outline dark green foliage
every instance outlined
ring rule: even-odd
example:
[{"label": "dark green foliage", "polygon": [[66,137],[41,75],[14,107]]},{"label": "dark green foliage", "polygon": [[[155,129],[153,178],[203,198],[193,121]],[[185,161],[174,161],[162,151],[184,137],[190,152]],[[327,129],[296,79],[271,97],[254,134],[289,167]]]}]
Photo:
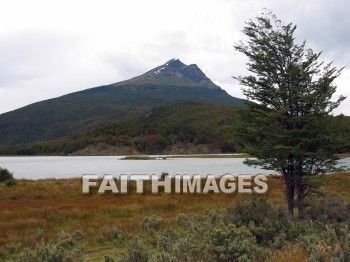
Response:
[{"label": "dark green foliage", "polygon": [[0,182],[3,182],[8,179],[13,179],[13,174],[5,168],[1,168],[0,166]]},{"label": "dark green foliage", "polygon": [[342,148],[340,149],[340,153],[346,152],[350,152],[350,118],[349,116],[345,116],[341,114],[341,115],[335,117],[333,121],[334,121],[334,126],[337,126],[341,131],[344,143]]},{"label": "dark green foliage", "polygon": [[139,117],[112,124],[106,124],[102,126],[69,138],[48,142],[44,142],[36,143],[31,145],[0,148],[0,154],[13,155],[59,154],[70,154],[91,145],[106,144],[106,145],[123,147],[135,147],[139,152],[146,153],[158,153],[172,145],[199,144],[205,144],[222,151],[236,150],[235,142],[232,137],[234,127],[236,124],[236,108],[232,106],[228,105],[189,103],[168,106],[156,107],[149,112]]},{"label": "dark green foliage", "polygon": [[107,255],[105,256],[104,257],[104,262],[116,262],[116,260],[115,260],[111,257]]},{"label": "dark green foliage", "polygon": [[16,185],[17,183],[15,179],[13,178],[13,174],[5,168],[1,168],[0,166],[0,182],[4,182],[7,187],[11,187]]},{"label": "dark green foliage", "polygon": [[169,177],[169,173],[167,172],[162,172],[161,175],[161,179],[163,179],[163,180],[167,177]]},{"label": "dark green foliage", "polygon": [[224,226],[215,228],[210,232],[209,239],[209,244],[210,248],[213,253],[213,257],[215,261],[254,261],[254,257],[259,253],[264,253],[258,246],[256,242],[256,238],[254,236],[248,229],[243,226],[238,228],[234,225],[229,226]]},{"label": "dark green foliage", "polygon": [[[190,103],[158,107],[140,117],[135,118],[112,124],[106,124],[102,126],[69,138],[46,142],[40,142],[30,145],[0,148],[0,154],[8,155],[69,154],[87,147],[97,145],[124,147],[133,147],[141,153],[160,153],[172,146],[180,145],[196,145],[203,144],[211,148],[224,152],[235,152],[242,149],[239,144],[240,140],[233,137],[234,130],[237,126],[237,109],[228,105],[222,105]],[[350,131],[350,117],[341,116],[333,119],[334,125],[339,127],[343,133],[342,137],[349,137]],[[345,152],[350,146],[350,138],[343,145],[339,152]]]},{"label": "dark green foliage", "polygon": [[169,144],[168,140],[164,137],[156,134],[151,134],[153,135],[145,135],[137,137],[134,139],[134,143],[136,147],[139,152],[160,152],[166,148]]},{"label": "dark green foliage", "polygon": [[15,179],[13,178],[9,178],[4,181],[6,186],[9,187],[11,187],[17,185],[17,183]]},{"label": "dark green foliage", "polygon": [[305,181],[305,177],[332,171],[336,163],[336,154],[347,143],[343,136],[343,130],[334,124],[334,119],[330,114],[345,98],[341,96],[335,101],[331,101],[332,95],[336,92],[336,87],[333,82],[340,75],[341,69],[339,70],[330,63],[325,65],[318,61],[321,53],[315,53],[310,49],[305,49],[305,41],[301,44],[296,43],[294,35],[297,26],[290,24],[284,25],[275,15],[270,12],[246,23],[243,32],[249,39],[245,42],[241,42],[235,46],[236,50],[246,55],[249,60],[246,67],[252,75],[236,77],[245,88],[244,93],[249,100],[256,102],[249,109],[240,111],[240,121],[237,133],[245,151],[257,157],[257,159],[251,159],[244,162],[249,165],[260,166],[266,169],[279,171],[284,177],[286,185],[286,194],[288,202],[288,208],[290,216],[294,216],[294,194],[297,193],[299,215],[302,215],[304,197],[309,193],[310,185]]},{"label": "dark green foliage", "polygon": [[274,239],[278,235],[283,232],[286,232],[289,225],[289,220],[283,208],[279,206],[274,206],[262,198],[258,198],[251,200],[237,203],[237,205],[233,208],[228,210],[225,217],[225,222],[229,224],[235,224],[239,226],[244,226],[250,229],[250,231],[254,234],[256,238],[258,243],[266,244]]},{"label": "dark green foliage", "polygon": [[181,144],[210,144],[218,148],[225,144],[232,143],[232,135],[234,126],[236,121],[235,108],[231,106],[219,105],[213,105],[193,103],[188,103],[169,106],[157,107],[148,113],[136,119],[117,124],[104,127],[90,133],[89,136],[93,136],[94,142],[98,138],[107,143],[122,146],[135,145],[137,149],[141,152],[149,153],[160,152],[170,145]]}]

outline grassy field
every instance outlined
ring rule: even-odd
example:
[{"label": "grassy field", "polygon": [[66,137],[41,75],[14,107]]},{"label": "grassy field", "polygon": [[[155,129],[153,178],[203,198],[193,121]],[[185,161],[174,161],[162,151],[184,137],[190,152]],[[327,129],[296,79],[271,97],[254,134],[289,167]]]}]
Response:
[{"label": "grassy field", "polygon": [[[167,194],[161,193],[156,195],[129,193],[125,195],[114,195],[110,194],[102,195],[95,194],[85,195],[81,194],[81,179],[47,179],[34,181],[30,180],[18,180],[16,186],[8,187],[0,183],[0,259],[15,259],[24,248],[35,248],[39,243],[54,241],[62,231],[67,232],[73,232],[78,230],[86,234],[84,242],[86,261],[103,261],[103,256],[107,254],[114,257],[119,257],[126,248],[125,243],[121,242],[117,244],[113,243],[101,235],[101,229],[116,227],[122,231],[125,238],[132,235],[145,233],[141,223],[144,217],[156,215],[163,219],[165,226],[171,224],[174,217],[181,213],[188,214],[201,214],[209,209],[228,208],[241,201],[253,197],[249,194]],[[323,188],[327,191],[341,193],[346,200],[350,203],[350,173],[339,173],[320,177],[324,184]],[[265,197],[270,202],[284,205],[284,182],[279,178],[270,177],[268,181],[269,190]],[[273,254],[273,260],[278,261],[281,256],[285,258],[289,256],[291,261],[296,254],[300,257],[307,258],[307,251],[297,245],[291,245],[278,252]]]}]

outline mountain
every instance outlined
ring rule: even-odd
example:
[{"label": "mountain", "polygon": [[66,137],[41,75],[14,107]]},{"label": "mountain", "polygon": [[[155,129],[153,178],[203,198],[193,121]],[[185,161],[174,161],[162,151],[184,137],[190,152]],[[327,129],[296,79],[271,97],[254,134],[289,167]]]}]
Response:
[{"label": "mountain", "polygon": [[26,144],[38,141],[55,139],[75,134],[95,127],[99,125],[139,116],[154,107],[186,102],[195,102],[233,105],[240,107],[244,107],[244,100],[233,97],[212,82],[200,69],[196,64],[186,65],[177,59],[172,59],[166,63],[149,71],[142,75],[128,80],[112,84],[88,89],[32,104],[10,112],[0,115],[0,146]]}]

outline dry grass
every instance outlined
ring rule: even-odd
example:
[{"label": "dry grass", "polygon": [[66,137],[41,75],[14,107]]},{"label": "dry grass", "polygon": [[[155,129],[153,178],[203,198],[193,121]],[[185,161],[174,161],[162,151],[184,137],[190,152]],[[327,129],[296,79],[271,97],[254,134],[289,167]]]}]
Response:
[{"label": "dry grass", "polygon": [[345,153],[337,154],[337,156],[342,157],[350,157],[350,152]]},{"label": "dry grass", "polygon": [[[72,232],[76,230],[81,230],[87,234],[86,242],[88,246],[96,248],[99,240],[97,236],[103,226],[116,226],[122,230],[125,235],[142,232],[140,222],[144,216],[159,215],[168,223],[179,213],[193,214],[203,213],[206,209],[226,208],[232,206],[234,202],[249,198],[251,194],[166,194],[162,193],[155,195],[130,193],[123,195],[115,195],[109,194],[101,195],[95,194],[85,195],[81,194],[81,179],[48,179],[35,181],[25,180],[18,180],[16,186],[8,188],[4,184],[0,184],[0,248],[11,243],[21,247],[34,247],[37,243],[37,233],[39,228],[45,231],[44,241],[53,241],[61,231]],[[341,192],[350,201],[350,173],[339,173],[320,177],[327,183],[324,187],[328,191]],[[270,201],[284,204],[284,182],[279,178],[270,177],[268,181],[269,191],[265,196]],[[280,254],[275,254],[275,258],[284,255],[292,257],[293,252],[297,252],[298,247],[290,246]]]},{"label": "dry grass", "polygon": [[299,245],[295,244],[288,244],[280,251],[278,251],[274,253],[269,261],[272,262],[294,262],[298,261],[299,262],[308,261],[308,254],[306,250]]}]

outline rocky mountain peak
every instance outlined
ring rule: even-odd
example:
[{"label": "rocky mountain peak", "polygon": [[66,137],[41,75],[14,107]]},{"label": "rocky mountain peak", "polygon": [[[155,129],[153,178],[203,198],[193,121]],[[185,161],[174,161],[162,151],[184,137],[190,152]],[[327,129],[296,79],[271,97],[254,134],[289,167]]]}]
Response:
[{"label": "rocky mountain peak", "polygon": [[202,71],[196,64],[187,65],[182,62],[178,59],[171,59],[166,63],[151,70],[140,76],[135,79],[146,80],[163,81],[167,78],[171,77],[175,77],[180,80],[189,81],[202,87],[213,89],[221,89],[211,81]]}]

